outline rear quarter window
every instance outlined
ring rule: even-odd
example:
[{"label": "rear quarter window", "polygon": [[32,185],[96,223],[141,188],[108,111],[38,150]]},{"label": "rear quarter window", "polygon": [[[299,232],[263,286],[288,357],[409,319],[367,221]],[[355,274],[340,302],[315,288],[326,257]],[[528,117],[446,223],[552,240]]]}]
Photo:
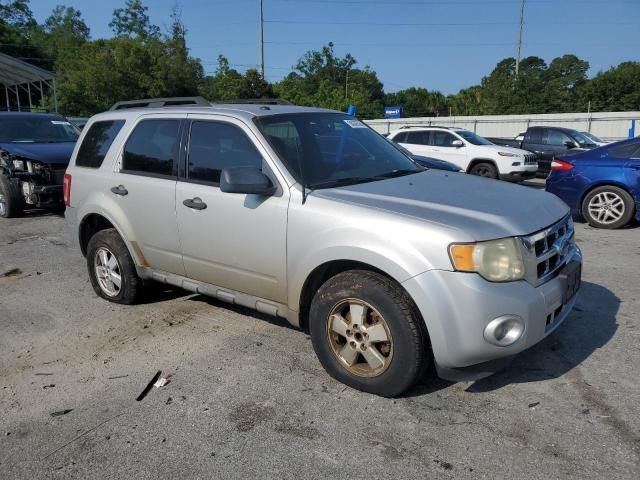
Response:
[{"label": "rear quarter window", "polygon": [[99,121],[92,124],[84,137],[76,158],[76,166],[91,168],[100,168],[115,138],[121,129],[125,122],[124,120],[112,120],[108,121]]}]

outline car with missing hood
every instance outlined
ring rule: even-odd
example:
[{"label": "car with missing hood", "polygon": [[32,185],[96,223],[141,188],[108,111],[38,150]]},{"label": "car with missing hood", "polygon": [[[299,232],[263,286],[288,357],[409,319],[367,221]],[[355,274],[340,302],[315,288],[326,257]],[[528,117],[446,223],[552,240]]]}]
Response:
[{"label": "car with missing hood", "polygon": [[0,217],[13,217],[21,215],[25,208],[38,208],[63,206],[62,191],[63,177],[78,137],[78,130],[62,116],[56,114],[19,112],[0,113]]},{"label": "car with missing hood", "polygon": [[272,104],[206,105],[115,109],[92,117],[81,135],[65,177],[66,218],[86,259],[89,278],[97,295],[112,303],[134,304],[145,279],[155,280],[285,319],[310,333],[313,348],[328,374],[354,388],[384,396],[399,396],[417,382],[432,363],[441,377],[452,380],[482,378],[501,368],[515,355],[547,337],[567,318],[575,303],[580,282],[582,258],[568,207],[555,195],[512,184],[421,167],[362,122],[343,113],[325,109]]}]

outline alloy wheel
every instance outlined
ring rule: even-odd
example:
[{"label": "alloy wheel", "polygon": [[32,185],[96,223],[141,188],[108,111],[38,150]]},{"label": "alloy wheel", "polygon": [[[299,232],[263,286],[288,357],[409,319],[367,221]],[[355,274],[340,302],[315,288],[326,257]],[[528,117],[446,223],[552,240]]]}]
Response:
[{"label": "alloy wheel", "polygon": [[625,204],[623,199],[616,193],[608,191],[599,193],[590,200],[588,206],[588,210],[591,217],[598,222],[606,225],[614,223],[621,219],[625,213]]},{"label": "alloy wheel", "polygon": [[391,362],[393,354],[393,344],[391,334],[387,323],[381,314],[369,304],[359,299],[347,299],[335,305],[327,318],[327,330],[329,343],[333,353],[338,360],[350,373],[362,377],[377,377],[387,369]]},{"label": "alloy wheel", "polygon": [[96,250],[94,260],[95,276],[102,291],[109,297],[115,297],[120,293],[122,281],[120,266],[115,255],[105,247],[101,247]]}]

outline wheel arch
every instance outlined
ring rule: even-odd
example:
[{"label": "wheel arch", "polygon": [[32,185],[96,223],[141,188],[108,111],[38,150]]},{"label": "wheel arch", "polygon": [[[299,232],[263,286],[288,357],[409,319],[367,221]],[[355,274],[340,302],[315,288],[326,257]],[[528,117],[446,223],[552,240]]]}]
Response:
[{"label": "wheel arch", "polygon": [[500,170],[495,160],[488,158],[475,158],[470,161],[466,171],[466,173],[470,173],[471,169],[476,165],[480,163],[489,163],[493,165],[496,169],[497,173],[500,174]]}]

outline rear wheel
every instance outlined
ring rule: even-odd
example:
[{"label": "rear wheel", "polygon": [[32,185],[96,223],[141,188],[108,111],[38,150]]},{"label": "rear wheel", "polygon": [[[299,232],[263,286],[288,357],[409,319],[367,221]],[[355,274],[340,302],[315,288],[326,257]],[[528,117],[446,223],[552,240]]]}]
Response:
[{"label": "rear wheel", "polygon": [[0,174],[0,217],[7,218],[13,218],[22,215],[24,206],[24,200],[17,184],[4,175]]},{"label": "rear wheel", "polygon": [[609,229],[615,229],[620,228],[629,223],[634,213],[634,201],[630,194],[624,190],[618,187],[608,185],[597,187],[587,194],[583,201],[582,208],[582,212],[585,218],[590,225],[596,228]]},{"label": "rear wheel", "polygon": [[493,164],[486,162],[481,162],[474,165],[471,169],[469,173],[473,175],[479,176],[487,178],[498,179],[498,173],[496,168]]},{"label": "rear wheel", "polygon": [[353,270],[339,274],[327,281],[317,292],[312,302],[310,314],[310,332],[314,349],[325,370],[334,378],[356,389],[387,397],[400,395],[414,385],[424,373],[429,363],[428,343],[425,326],[407,293],[393,281],[375,272]]},{"label": "rear wheel", "polygon": [[87,249],[87,263],[90,279],[95,292],[101,297],[114,303],[133,304],[142,285],[137,275],[134,262],[130,255],[124,242],[115,229],[106,229],[98,232],[90,240]]}]

